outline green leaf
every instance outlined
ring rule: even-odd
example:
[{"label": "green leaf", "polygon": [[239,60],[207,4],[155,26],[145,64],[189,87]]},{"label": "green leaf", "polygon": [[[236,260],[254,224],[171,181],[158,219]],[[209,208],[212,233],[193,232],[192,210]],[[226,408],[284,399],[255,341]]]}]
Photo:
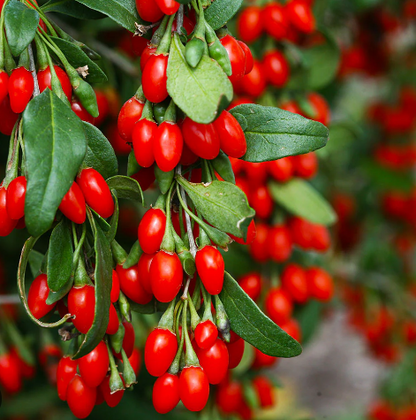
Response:
[{"label": "green leaf", "polygon": [[220,151],[220,154],[214,159],[209,162],[217,173],[221,176],[222,179],[228,182],[235,184],[235,175],[229,157],[222,151]]},{"label": "green leaf", "polygon": [[139,201],[144,204],[144,199],[143,192],[141,188],[139,183],[134,179],[129,177],[123,176],[115,176],[107,180],[107,183],[110,188],[116,191],[119,199],[127,199],[133,201]]},{"label": "green leaf", "polygon": [[336,213],[328,202],[308,183],[301,179],[296,178],[284,184],[276,183],[269,183],[270,192],[276,202],[283,206],[286,210],[295,215],[303,218],[313,223],[330,226],[335,223],[337,219]]},{"label": "green leaf", "polygon": [[205,14],[205,18],[208,24],[215,30],[217,30],[224,26],[237,12],[240,8],[244,0],[216,0],[211,6],[206,9]]},{"label": "green leaf", "polygon": [[250,104],[245,104],[236,107],[229,111],[234,115],[244,130],[247,142],[247,152],[242,159],[251,162],[260,162],[277,160],[283,157],[302,154],[324,147],[328,141],[329,133],[328,129],[320,123],[290,112],[273,107],[265,107],[260,105]]},{"label": "green leaf", "polygon": [[23,52],[34,39],[40,18],[38,13],[34,8],[29,8],[25,5],[17,0],[11,0],[6,6],[4,10],[4,23],[7,37],[7,41],[10,47],[12,54],[17,57]]},{"label": "green leaf", "polygon": [[69,62],[75,69],[84,66],[88,66],[88,75],[85,80],[89,83],[104,83],[108,80],[106,75],[100,67],[92,60],[88,56],[79,46],[69,41],[65,40],[61,38],[51,36],[50,37],[64,54]]},{"label": "green leaf", "polygon": [[75,0],[79,3],[83,4],[89,8],[102,13],[131,32],[135,33],[135,22],[143,25],[144,21],[138,15],[136,7],[135,0]]},{"label": "green leaf", "polygon": [[45,256],[45,255],[35,250],[32,250],[29,255],[28,259],[30,268],[33,278],[36,278],[40,273],[41,269]]},{"label": "green leaf", "polygon": [[101,19],[106,16],[78,3],[73,0],[52,0],[42,6],[42,9],[45,13],[50,12],[54,12],[63,14],[79,19],[83,19],[87,20],[94,19]]},{"label": "green leaf", "polygon": [[72,287],[74,279],[75,278],[72,274],[68,282],[59,290],[55,292],[51,291],[49,293],[48,297],[46,301],[47,304],[50,305],[57,302],[62,299],[62,298],[68,294]]},{"label": "green leaf", "polygon": [[214,226],[221,231],[229,233],[239,238],[246,237],[247,229],[256,212],[249,206],[246,195],[235,185],[228,182],[214,181],[209,184],[196,184],[188,182],[184,177],[177,177],[178,182],[185,190],[190,197],[196,208],[202,217],[206,219],[208,223]]},{"label": "green leaf", "polygon": [[49,243],[47,279],[49,288],[52,292],[56,292],[63,288],[70,279],[73,266],[73,253],[71,232],[67,222],[64,218],[54,229],[52,232]]},{"label": "green leaf", "polygon": [[98,171],[106,179],[116,175],[118,172],[118,162],[113,148],[108,140],[98,128],[87,122],[83,122],[87,143],[87,152],[84,161],[85,167],[91,167]]},{"label": "green leaf", "polygon": [[75,178],[86,153],[86,140],[81,121],[54,93],[48,89],[30,101],[23,115],[23,129],[25,141],[26,168],[28,181],[25,206],[25,219],[28,230],[34,236],[39,236],[50,228],[54,220],[56,212],[64,196],[72,184]]},{"label": "green leaf", "polygon": [[264,353],[270,356],[288,358],[298,356],[302,351],[300,344],[285,332],[264,314],[250,297],[244,292],[236,281],[226,271],[224,279],[224,286],[220,296],[231,324],[231,329],[243,339]]},{"label": "green leaf", "polygon": [[104,337],[109,321],[109,311],[111,302],[110,297],[112,282],[112,254],[110,245],[104,233],[94,219],[91,212],[89,218],[94,235],[95,263],[95,271],[94,275],[95,281],[95,311],[93,325],[85,336],[84,340],[73,358],[78,359],[92,351]]},{"label": "green leaf", "polygon": [[217,62],[206,55],[205,54],[196,68],[191,68],[186,62],[184,48],[179,37],[175,32],[171,47],[167,72],[168,78],[167,85],[168,91],[177,106],[190,118],[198,123],[207,124],[212,122],[219,114],[222,110],[226,108],[233,98],[233,89],[230,81]]}]

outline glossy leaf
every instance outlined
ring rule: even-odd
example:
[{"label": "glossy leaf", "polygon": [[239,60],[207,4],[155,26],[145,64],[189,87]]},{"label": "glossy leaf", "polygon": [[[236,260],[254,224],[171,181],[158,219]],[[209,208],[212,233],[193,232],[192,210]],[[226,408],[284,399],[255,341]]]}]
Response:
[{"label": "glossy leaf", "polygon": [[34,236],[39,236],[51,227],[57,210],[64,196],[72,184],[86,153],[86,140],[81,121],[54,93],[47,89],[29,103],[23,115],[23,129],[25,137],[26,168],[28,181],[25,208],[25,219],[28,230]]},{"label": "glossy leaf", "polygon": [[301,179],[296,178],[284,184],[276,183],[270,183],[269,188],[274,200],[292,214],[299,216],[316,224],[327,225],[331,225],[335,223],[337,219],[336,213],[324,197],[307,182]]},{"label": "glossy leaf", "polygon": [[196,208],[203,218],[210,224],[214,226],[221,231],[229,233],[237,237],[245,237],[247,232],[247,228],[255,214],[254,210],[249,205],[246,195],[236,186],[228,182],[214,181],[209,184],[197,184],[191,183],[181,176],[177,178],[179,183],[185,190],[190,197]]},{"label": "glossy leaf", "polygon": [[214,159],[209,162],[217,173],[218,173],[223,180],[231,183],[235,184],[235,176],[229,157],[222,151],[220,151],[220,154]]},{"label": "glossy leaf", "polygon": [[56,292],[64,287],[69,280],[72,272],[73,264],[73,253],[71,231],[65,219],[56,226],[52,232],[49,243],[48,260],[48,270],[47,274],[48,280],[48,285],[52,292]]},{"label": "glossy leaf", "polygon": [[307,119],[299,115],[273,107],[268,107],[252,104],[245,104],[236,107],[229,111],[237,119],[244,130],[247,142],[247,152],[242,159],[251,162],[260,162],[276,160],[283,157],[307,153],[311,151],[319,149],[325,146],[328,140],[329,134],[329,130],[321,123]]},{"label": "glossy leaf", "polygon": [[75,69],[81,67],[88,66],[88,75],[85,80],[89,83],[103,83],[107,82],[107,76],[95,62],[91,60],[85,52],[77,45],[71,42],[61,38],[55,37],[50,37],[63,53],[69,62]]},{"label": "glossy leaf", "polygon": [[206,9],[205,14],[205,18],[208,24],[215,30],[217,30],[224,26],[237,12],[240,8],[244,0],[216,0],[211,6]]},{"label": "glossy leaf", "polygon": [[112,254],[109,241],[104,233],[96,222],[92,213],[89,213],[89,218],[94,236],[95,264],[95,270],[94,274],[95,282],[95,312],[93,325],[85,336],[83,341],[77,352],[73,357],[77,359],[87,354],[93,350],[103,338],[109,322],[109,311],[111,302],[110,297],[112,282]]},{"label": "glossy leaf", "polygon": [[131,32],[135,32],[135,22],[140,24],[144,23],[142,19],[138,15],[135,3],[135,0],[75,0],[79,3],[83,4],[89,8],[102,13]]},{"label": "glossy leaf", "polygon": [[204,124],[211,123],[228,105],[233,97],[233,89],[230,81],[217,62],[206,55],[205,54],[196,68],[191,68],[188,64],[185,57],[185,50],[180,40],[179,36],[175,33],[172,43],[170,53],[167,73],[168,77],[167,87],[170,95],[178,107],[194,121]]},{"label": "glossy leaf", "polygon": [[101,19],[106,16],[89,8],[83,5],[72,0],[51,0],[41,7],[44,12],[54,12],[63,14],[79,19]]},{"label": "glossy leaf", "polygon": [[119,175],[121,176],[115,176],[107,180],[107,183],[110,188],[116,191],[119,199],[126,199],[134,201],[138,201],[144,204],[144,198],[142,190],[139,183],[135,179],[128,177]]},{"label": "glossy leaf", "polygon": [[302,351],[300,344],[285,332],[264,314],[250,297],[242,290],[237,281],[232,278],[230,274],[225,273],[224,282],[224,286],[220,296],[231,324],[231,329],[243,339],[264,353],[270,356],[288,358],[298,356]]},{"label": "glossy leaf", "polygon": [[39,15],[37,11],[16,0],[11,0],[4,9],[4,23],[8,42],[11,51],[14,56],[19,56],[28,46],[34,39],[39,22]]},{"label": "glossy leaf", "polygon": [[87,122],[83,122],[87,143],[87,152],[84,161],[84,167],[91,167],[98,171],[105,179],[116,175],[118,171],[118,162],[113,148],[108,140],[98,128]]}]

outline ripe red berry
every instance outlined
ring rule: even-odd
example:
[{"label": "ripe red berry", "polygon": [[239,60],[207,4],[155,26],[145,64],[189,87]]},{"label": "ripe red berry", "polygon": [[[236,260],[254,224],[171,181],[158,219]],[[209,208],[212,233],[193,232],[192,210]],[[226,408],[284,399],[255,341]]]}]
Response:
[{"label": "ripe red berry", "polygon": [[269,291],[266,297],[265,302],[265,312],[275,323],[279,325],[284,323],[288,321],[292,314],[293,309],[293,305],[290,297],[288,293],[282,289],[274,288]]},{"label": "ripe red berry", "polygon": [[236,381],[232,381],[230,382],[226,381],[225,383],[221,383],[218,387],[216,397],[216,403],[221,412],[226,415],[236,412],[238,408],[243,402],[244,397],[242,384]]},{"label": "ripe red berry", "polygon": [[247,144],[244,133],[240,125],[233,115],[227,111],[223,111],[219,117],[214,121],[214,126],[220,141],[220,146],[223,152],[232,157],[237,158],[243,157],[247,150]]},{"label": "ripe red berry", "polygon": [[112,286],[110,296],[111,302],[113,303],[118,301],[120,293],[120,283],[118,275],[116,271],[114,269],[112,272]]},{"label": "ripe red berry", "polygon": [[263,281],[260,273],[256,272],[252,272],[245,275],[238,279],[238,281],[242,289],[246,292],[248,296],[255,301],[260,297],[262,286]]},{"label": "ripe red berry", "polygon": [[269,229],[268,234],[267,241],[267,245],[269,249],[272,260],[276,262],[282,262],[286,261],[291,257],[293,245],[292,241],[289,228],[284,225],[278,225]]},{"label": "ripe red berry", "polygon": [[0,104],[5,99],[8,94],[8,90],[9,78],[8,73],[3,70],[0,69]]},{"label": "ripe red berry", "polygon": [[207,376],[201,367],[192,366],[183,368],[181,373],[179,382],[180,392],[180,398],[185,407],[189,410],[194,412],[201,411],[207,404],[209,396],[209,384]]},{"label": "ripe red berry", "polygon": [[260,262],[264,262],[268,260],[270,253],[268,246],[267,240],[268,236],[268,226],[265,224],[257,224],[256,229],[257,227],[257,233],[255,238],[251,244],[249,250],[252,257],[255,261]]},{"label": "ripe red berry", "polygon": [[265,6],[262,13],[262,19],[264,27],[267,33],[275,39],[277,40],[281,40],[285,38],[287,34],[288,30],[288,23],[285,14],[284,6],[274,1]]},{"label": "ripe red berry", "polygon": [[252,368],[257,369],[274,366],[278,360],[276,357],[270,356],[265,354],[256,348],[255,349],[255,355],[253,363]]},{"label": "ripe red berry", "polygon": [[79,224],[83,224],[86,219],[86,205],[84,196],[79,185],[74,181],[70,188],[66,194],[63,198],[59,207],[59,209],[67,218],[75,223]]},{"label": "ripe red berry", "polygon": [[31,312],[35,318],[39,319],[43,317],[49,313],[55,307],[56,303],[49,305],[46,303],[50,290],[47,282],[47,278],[46,274],[41,274],[35,278],[30,287],[28,295],[28,305]]},{"label": "ripe red berry", "polygon": [[129,298],[136,303],[141,304],[145,304],[149,303],[152,299],[152,294],[147,292],[143,287],[139,272],[137,265],[132,267],[128,269],[124,269],[122,265],[116,265],[116,271],[119,278],[121,291]]},{"label": "ripe red berry", "polygon": [[71,103],[71,108],[74,113],[83,121],[93,124],[94,122],[94,118],[82,105],[78,100],[74,98]]},{"label": "ripe red berry", "polygon": [[143,72],[148,60],[149,60],[150,56],[154,55],[156,52],[157,48],[151,47],[151,44],[148,44],[146,48],[144,49],[142,54],[141,56],[140,63],[141,71]]},{"label": "ripe red berry", "polygon": [[169,56],[162,54],[152,54],[149,58],[145,66],[142,76],[142,84],[145,97],[150,101],[154,103],[159,103],[163,101],[168,97],[167,84],[167,69]]},{"label": "ripe red berry", "polygon": [[81,377],[86,385],[92,388],[98,387],[104,379],[107,374],[109,367],[109,357],[107,347],[104,341],[100,341],[96,348],[86,355],[79,359],[79,370]]},{"label": "ripe red berry", "polygon": [[182,153],[184,140],[180,129],[177,124],[170,122],[163,122],[157,129],[153,138],[153,152],[156,163],[161,170],[165,172],[169,172],[175,168],[180,161]]},{"label": "ripe red berry", "polygon": [[124,104],[119,113],[118,118],[117,124],[120,136],[127,141],[131,141],[132,132],[136,123],[140,120],[144,106],[144,103],[140,101],[134,96]]},{"label": "ripe red berry", "polygon": [[[121,401],[125,392],[124,389],[116,391],[115,393],[112,393],[110,389],[109,383],[110,379],[110,375],[109,375],[104,378],[104,379],[97,390],[97,391],[101,392],[102,395],[107,405],[112,408],[116,407]],[[122,376],[120,373],[120,378],[124,381]]]},{"label": "ripe red berry", "polygon": [[138,264],[138,272],[139,276],[142,286],[147,293],[152,294],[152,292],[150,272],[151,263],[156,253],[150,254],[143,253],[140,258]]},{"label": "ripe red berry", "polygon": [[161,302],[170,302],[175,298],[179,291],[183,280],[183,271],[181,261],[176,253],[169,253],[162,250],[156,254],[152,261],[150,269],[150,275],[152,290],[155,298]]},{"label": "ripe red berry", "polygon": [[0,114],[3,118],[0,118],[0,133],[1,133],[7,136],[11,135],[14,127],[19,117],[19,114],[13,112],[10,105],[10,99],[7,95],[0,104]]},{"label": "ripe red berry", "polygon": [[153,121],[146,119],[142,119],[135,124],[132,135],[132,139],[134,152],[137,163],[142,167],[148,168],[152,166],[155,160],[153,150],[153,138],[155,133],[157,129],[157,124]]},{"label": "ripe red berry", "polygon": [[285,157],[268,163],[268,171],[273,178],[277,181],[282,183],[289,181],[293,177],[295,168],[294,167],[294,163],[292,157]]},{"label": "ripe red berry", "polygon": [[300,303],[305,303],[307,300],[309,295],[308,290],[308,284],[305,272],[301,266],[297,264],[291,263],[286,266],[283,271],[281,277],[282,284],[282,288],[288,293],[295,302]]},{"label": "ripe red berry", "polygon": [[129,361],[137,377],[138,375],[140,370],[141,364],[141,354],[140,350],[136,347],[135,349],[134,347],[132,354],[129,358]]},{"label": "ripe red berry", "polygon": [[178,10],[180,5],[177,1],[173,0],[155,0],[157,5],[163,13],[167,15],[171,15],[175,14]]},{"label": "ripe red berry", "polygon": [[243,41],[247,43],[251,43],[259,38],[263,30],[263,24],[261,14],[261,8],[257,6],[249,6],[242,11],[238,18],[237,23],[237,29],[239,38]]},{"label": "ripe red berry", "polygon": [[117,312],[113,304],[110,304],[109,315],[109,320],[108,325],[106,330],[106,334],[112,335],[116,334],[119,328],[119,321],[118,317]]},{"label": "ripe red berry", "polygon": [[201,158],[210,160],[215,158],[218,156],[220,149],[220,139],[215,129],[214,124],[199,124],[187,117],[184,121],[181,128],[182,128],[183,138],[186,144],[193,153]]},{"label": "ripe red berry", "polygon": [[259,401],[262,408],[267,408],[275,406],[275,399],[273,391],[273,386],[269,379],[265,376],[259,376],[252,380],[252,384],[256,392]]},{"label": "ripe red berry", "polygon": [[[267,185],[260,185],[259,187],[255,188],[249,196],[249,200],[250,204],[256,212],[257,216],[263,219],[267,219],[271,216],[273,211],[274,205],[273,199]],[[259,229],[257,226],[257,236],[259,233]]]},{"label": "ripe red berry", "polygon": [[301,342],[302,336],[302,332],[299,324],[295,319],[291,319],[285,323],[280,325],[281,329],[283,330],[294,339],[299,342]]},{"label": "ripe red berry", "polygon": [[334,291],[334,287],[333,280],[329,273],[322,269],[318,267],[310,267],[306,272],[306,276],[308,287],[309,295],[312,297],[324,302],[331,300],[333,296]]},{"label": "ripe red berry", "polygon": [[217,338],[212,346],[206,349],[202,349],[195,345],[195,351],[202,367],[207,377],[210,384],[219,384],[225,377],[227,373],[229,365],[229,356],[226,344],[221,339]]},{"label": "ripe red berry", "polygon": [[230,234],[229,235],[234,241],[240,244],[244,245],[248,245],[252,244],[255,239],[257,234],[257,230],[254,218],[250,223],[248,227],[247,232],[246,241],[242,238],[238,238]]},{"label": "ripe red berry", "polygon": [[276,87],[282,87],[288,82],[290,74],[290,68],[288,63],[284,55],[280,51],[276,50],[270,50],[264,55],[263,60],[263,68],[266,79],[269,83]]},{"label": "ripe red berry", "polygon": [[68,386],[67,393],[67,402],[70,409],[74,416],[80,419],[84,419],[90,415],[95,405],[97,394],[96,388],[91,388],[87,386],[81,377],[77,373],[71,381]]},{"label": "ripe red berry", "polygon": [[144,20],[148,22],[156,22],[163,18],[164,12],[161,11],[157,4],[156,0],[136,0],[136,7],[140,17]]},{"label": "ripe red berry", "polygon": [[166,223],[166,216],[164,212],[159,209],[155,209],[151,208],[146,212],[141,221],[138,228],[138,238],[142,249],[145,253],[149,254],[153,254],[159,250],[165,233]]},{"label": "ripe red berry", "polygon": [[0,384],[8,394],[17,394],[21,389],[22,385],[22,381],[19,369],[19,365],[11,353],[6,353],[1,355],[0,356]]},{"label": "ripe red berry", "polygon": [[[60,67],[55,65],[54,68],[57,76],[61,84],[64,93],[70,102],[72,98],[72,86],[68,76],[66,72]],[[47,88],[52,90],[51,79],[51,71],[49,65],[46,69],[39,71],[37,75],[39,86],[40,92],[43,92]]]},{"label": "ripe red berry", "polygon": [[8,90],[9,90],[10,106],[14,113],[21,113],[24,111],[32,96],[34,88],[34,80],[32,76],[31,72],[24,67],[18,67],[12,71],[9,79]]},{"label": "ripe red berry", "polygon": [[179,379],[177,375],[173,375],[169,373],[165,373],[165,374],[158,378],[155,383],[153,389],[153,393],[152,397],[153,405],[156,411],[161,414],[165,414],[171,411],[176,407],[180,400],[179,389]]},{"label": "ripe red berry", "polygon": [[74,325],[81,333],[86,334],[93,324],[95,308],[95,288],[91,285],[86,285],[80,288],[73,287],[68,294],[68,311],[76,317],[72,320]]},{"label": "ripe red berry", "polygon": [[7,211],[10,218],[14,220],[18,220],[24,217],[25,199],[27,186],[27,182],[25,176],[19,176],[12,181],[9,185],[7,189]]},{"label": "ripe red berry", "polygon": [[220,39],[221,43],[227,51],[230,59],[232,70],[232,76],[230,76],[230,81],[233,83],[240,81],[245,74],[246,60],[245,54],[243,50],[240,45],[235,38],[230,35],[226,35],[226,36]]},{"label": "ripe red berry", "polygon": [[230,343],[226,343],[226,345],[229,355],[229,364],[228,369],[233,369],[237,367],[240,363],[243,357],[245,346],[245,342],[242,338],[238,338],[234,343],[231,339]]},{"label": "ripe red berry", "polygon": [[253,70],[254,64],[254,58],[252,53],[249,47],[244,42],[240,41],[238,41],[238,42],[244,53],[245,57],[245,75],[249,74]]},{"label": "ripe red berry", "polygon": [[200,322],[195,329],[194,334],[196,343],[199,348],[204,350],[209,348],[213,346],[218,336],[218,330],[214,323],[210,320],[203,321],[205,322]]},{"label": "ripe red berry", "polygon": [[153,376],[160,377],[168,370],[174,359],[178,349],[178,345],[176,336],[172,331],[165,329],[157,328],[151,332],[146,341],[144,358],[146,367],[149,373]]},{"label": "ripe red berry", "polygon": [[300,31],[306,33],[310,33],[314,31],[316,25],[314,16],[310,6],[307,1],[303,0],[291,0],[286,6],[286,10],[287,16],[292,24]]},{"label": "ripe red berry", "polygon": [[222,256],[218,249],[213,246],[205,246],[197,252],[195,260],[197,271],[207,291],[212,295],[216,295],[220,293],[223,286],[225,267],[224,261]]},{"label": "ripe red berry", "polygon": [[59,398],[63,401],[66,401],[67,391],[69,382],[73,379],[77,372],[78,361],[74,360],[67,356],[63,356],[60,360],[58,364],[57,371],[57,389]]},{"label": "ripe red berry", "polygon": [[114,201],[110,190],[105,180],[99,172],[92,168],[88,168],[82,170],[78,176],[76,181],[82,192],[88,205],[102,217],[107,218],[111,216],[114,212]]},{"label": "ripe red berry", "polygon": [[313,178],[317,174],[318,168],[318,160],[316,154],[313,152],[311,152],[306,154],[295,156],[293,158],[295,168],[295,172],[297,176],[307,179]]}]

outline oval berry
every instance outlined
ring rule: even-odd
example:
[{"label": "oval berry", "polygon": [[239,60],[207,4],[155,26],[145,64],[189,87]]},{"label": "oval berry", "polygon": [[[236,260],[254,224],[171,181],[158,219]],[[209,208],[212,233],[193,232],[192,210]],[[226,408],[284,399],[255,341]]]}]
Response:
[{"label": "oval berry", "polygon": [[91,388],[87,386],[81,377],[77,373],[71,381],[68,386],[67,395],[67,402],[70,409],[73,414],[79,419],[83,419],[89,416],[94,408],[97,396],[97,392],[96,388]]},{"label": "oval berry", "polygon": [[67,391],[69,382],[73,379],[77,372],[78,360],[72,360],[69,356],[65,356],[59,360],[57,371],[57,389],[59,398],[63,401],[67,401],[66,400]]},{"label": "oval berry", "polygon": [[74,181],[70,188],[63,198],[59,207],[59,209],[67,218],[75,223],[79,224],[83,224],[86,219],[86,204],[84,196],[79,185]]},{"label": "oval berry", "polygon": [[153,150],[153,138],[155,133],[157,129],[157,124],[153,121],[146,119],[142,119],[135,124],[132,134],[132,139],[134,152],[136,159],[137,163],[142,167],[147,168],[153,165],[155,160]]},{"label": "oval berry", "polygon": [[190,366],[192,367],[185,367],[182,371],[180,377],[180,398],[185,407],[190,411],[196,412],[202,410],[207,404],[209,396],[209,382],[207,376],[201,367]]},{"label": "oval berry", "polygon": [[216,295],[220,293],[223,287],[225,267],[224,260],[218,249],[213,246],[205,246],[197,252],[195,260],[197,271],[207,291],[212,295]]},{"label": "oval berry", "polygon": [[223,111],[219,117],[213,123],[220,140],[220,146],[224,153],[231,157],[238,158],[242,157],[247,152],[247,144],[244,133],[240,125],[233,115],[227,111]]},{"label": "oval berry", "polygon": [[[69,78],[66,72],[60,67],[55,65],[54,69],[61,85],[64,93],[68,99],[69,102],[72,98],[72,86]],[[46,69],[39,71],[37,75],[39,86],[40,92],[43,92],[47,87],[52,91],[51,78],[51,71],[49,65]]]},{"label": "oval berry", "polygon": [[119,133],[122,138],[127,141],[131,141],[132,134],[135,124],[140,120],[144,106],[143,102],[140,101],[134,96],[124,103],[120,111],[118,117],[117,125]]},{"label": "oval berry", "polygon": [[202,349],[195,345],[195,351],[202,367],[208,379],[209,383],[215,385],[220,383],[224,379],[227,374],[229,366],[229,356],[226,344],[222,340],[217,338],[214,343],[211,347],[206,349]]},{"label": "oval berry", "polygon": [[176,407],[180,400],[179,389],[179,379],[177,375],[173,375],[169,373],[165,373],[165,374],[158,378],[154,384],[152,397],[153,405],[156,411],[161,414],[165,414],[171,411]]},{"label": "oval berry", "polygon": [[153,142],[153,152],[156,163],[161,170],[165,172],[169,172],[175,168],[180,161],[182,153],[184,140],[180,129],[177,124],[169,122],[163,122],[157,129],[154,135]]},{"label": "oval berry", "polygon": [[129,298],[136,303],[141,304],[145,304],[149,303],[152,299],[152,294],[145,291],[142,285],[137,265],[132,267],[128,269],[124,269],[122,265],[117,265],[116,270],[119,278],[121,291]]},{"label": "oval berry", "polygon": [[21,113],[24,111],[32,96],[34,88],[34,80],[32,76],[31,72],[24,67],[18,67],[12,71],[9,80],[8,87],[10,102],[10,106],[14,113]]},{"label": "oval berry", "polygon": [[35,318],[39,319],[43,317],[53,310],[56,304],[56,303],[49,305],[46,302],[49,295],[50,290],[47,282],[47,278],[46,274],[41,274],[35,278],[30,287],[28,295],[28,305],[30,310],[32,314]]},{"label": "oval berry", "polygon": [[9,185],[7,189],[7,211],[10,218],[14,220],[18,220],[24,217],[25,201],[26,192],[27,188],[27,182],[25,176],[19,176],[12,181]]},{"label": "oval berry", "polygon": [[145,97],[150,101],[154,103],[159,103],[163,101],[168,97],[167,84],[167,69],[169,56],[162,54],[155,54],[150,56],[145,66],[142,76],[142,84]]},{"label": "oval berry", "polygon": [[156,209],[150,208],[145,214],[140,222],[138,229],[138,237],[140,245],[143,251],[148,254],[153,254],[159,250],[165,233],[166,223],[166,216],[164,212],[160,209]]},{"label": "oval berry", "polygon": [[92,388],[98,387],[104,379],[107,374],[109,367],[109,357],[107,347],[104,341],[100,341],[96,348],[89,353],[79,359],[78,363],[79,365],[79,370],[81,377],[86,385]]},{"label": "oval berry", "polygon": [[199,323],[195,329],[194,334],[196,343],[199,348],[204,350],[209,348],[213,346],[218,336],[218,330],[215,324],[211,320],[207,320]]}]

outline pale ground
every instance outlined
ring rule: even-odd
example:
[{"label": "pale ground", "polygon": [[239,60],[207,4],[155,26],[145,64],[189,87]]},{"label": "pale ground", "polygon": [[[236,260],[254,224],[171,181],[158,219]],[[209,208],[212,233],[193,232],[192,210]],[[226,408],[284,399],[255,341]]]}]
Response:
[{"label": "pale ground", "polygon": [[344,313],[340,312],[334,314],[324,322],[313,340],[299,357],[287,360],[282,360],[277,368],[278,377],[287,377],[298,391],[298,398],[300,403],[312,410],[315,419],[353,418],[355,413],[362,411],[376,397],[377,385],[385,374],[385,367],[370,357],[366,350],[365,343],[346,323]]}]

